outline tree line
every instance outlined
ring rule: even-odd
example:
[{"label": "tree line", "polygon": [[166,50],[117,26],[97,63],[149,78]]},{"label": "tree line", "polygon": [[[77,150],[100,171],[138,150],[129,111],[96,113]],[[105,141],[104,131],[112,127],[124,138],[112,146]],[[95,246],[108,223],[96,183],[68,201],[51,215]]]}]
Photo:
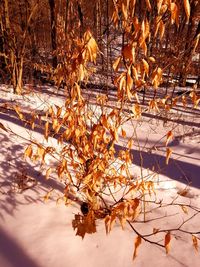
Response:
[{"label": "tree line", "polygon": [[[151,0],[96,0],[92,1],[80,0],[15,0],[0,0],[0,73],[1,81],[12,84],[16,93],[21,93],[24,83],[32,81],[38,71],[49,74],[49,79],[53,80],[59,87],[62,80],[66,84],[67,76],[63,74],[64,70],[68,75],[67,65],[72,61],[73,47],[82,38],[87,30],[91,32],[97,43],[100,52],[96,63],[98,71],[108,79],[113,77],[113,64],[119,55],[125,56],[122,52],[126,50],[126,45],[137,43],[142,27],[148,27],[149,34],[142,45],[146,47],[145,57],[151,56],[155,58],[157,63],[163,70],[163,75],[167,83],[174,81],[180,85],[185,86],[188,77],[194,77],[199,83],[200,69],[200,48],[199,44],[200,28],[200,2],[196,0],[155,1]],[[144,50],[135,48],[136,60],[141,60]],[[124,63],[127,58],[123,58]]]}]

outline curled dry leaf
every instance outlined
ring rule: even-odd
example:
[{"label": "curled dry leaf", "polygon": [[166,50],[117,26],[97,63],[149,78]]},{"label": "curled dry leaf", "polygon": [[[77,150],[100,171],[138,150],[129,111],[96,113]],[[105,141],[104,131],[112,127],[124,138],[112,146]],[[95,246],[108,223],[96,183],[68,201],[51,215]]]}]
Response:
[{"label": "curled dry leaf", "polygon": [[142,59],[142,63],[143,63],[144,70],[147,76],[148,76],[149,72],[149,65],[145,59]]},{"label": "curled dry leaf", "polygon": [[133,260],[136,258],[138,249],[139,245],[140,246],[142,239],[141,241],[141,236],[137,236],[135,240],[134,247]]},{"label": "curled dry leaf", "polygon": [[14,108],[14,109],[18,115],[20,119],[21,120],[25,119],[24,118],[23,114],[21,112],[20,107],[16,105]]},{"label": "curled dry leaf", "polygon": [[130,139],[127,144],[127,148],[130,149],[132,148],[133,143],[133,139]]},{"label": "curled dry leaf", "polygon": [[187,197],[188,193],[189,193],[189,189],[188,188],[184,188],[186,189],[180,190],[176,193],[180,195],[180,196]]},{"label": "curled dry leaf", "polygon": [[171,13],[171,24],[174,24],[175,20],[177,25],[178,21],[178,8],[176,4],[177,3],[171,3],[170,7]]},{"label": "curled dry leaf", "polygon": [[49,179],[49,177],[52,171],[52,168],[48,168],[46,172],[46,179]]},{"label": "curled dry leaf", "polygon": [[161,19],[159,28],[160,32],[160,39],[162,39],[164,35],[165,31],[165,25],[163,21]]},{"label": "curled dry leaf", "polygon": [[152,78],[151,76],[153,86],[156,88],[158,88],[158,87],[162,82],[162,69],[159,67],[155,69],[154,70],[152,74]]},{"label": "curled dry leaf", "polygon": [[155,61],[156,61],[154,57],[149,57],[149,61],[152,61],[150,62],[155,63]]},{"label": "curled dry leaf", "polygon": [[96,63],[97,52],[99,51],[97,44],[90,31],[88,29],[84,35],[84,40],[86,44],[86,49],[87,53],[84,54],[83,52],[82,56],[86,59],[87,58],[92,62]]},{"label": "curled dry leaf", "polygon": [[195,39],[194,42],[194,46],[193,51],[195,52],[196,49],[199,43],[200,37],[200,32]]},{"label": "curled dry leaf", "polygon": [[181,206],[181,207],[184,213],[187,214],[188,214],[188,211],[186,206],[182,205]]},{"label": "curled dry leaf", "polygon": [[198,241],[196,236],[192,235],[192,237],[193,245],[196,251],[198,251]]},{"label": "curled dry leaf", "polygon": [[49,199],[51,195],[54,190],[55,189],[51,189],[44,197],[45,198],[43,198],[46,203]]},{"label": "curled dry leaf", "polygon": [[126,44],[128,45],[125,45],[123,49],[122,54],[125,59],[130,61],[133,62],[135,61],[135,48],[130,44]]},{"label": "curled dry leaf", "polygon": [[32,146],[33,145],[29,145],[26,149],[24,153],[24,156],[27,157],[31,158],[33,153]]},{"label": "curled dry leaf", "polygon": [[149,0],[145,0],[148,11],[151,11],[151,4]]},{"label": "curled dry leaf", "polygon": [[168,254],[170,249],[170,247],[171,235],[169,231],[165,236],[165,241],[164,245],[166,250],[166,254]]},{"label": "curled dry leaf", "polygon": [[187,19],[187,21],[189,21],[190,15],[190,5],[189,0],[184,0],[184,7]]},{"label": "curled dry leaf", "polygon": [[167,134],[166,145],[165,143],[166,147],[171,139],[172,139],[173,135],[172,131],[169,131]]},{"label": "curled dry leaf", "polygon": [[49,129],[49,124],[48,120],[45,124],[45,129],[44,136],[47,141],[48,141]]},{"label": "curled dry leaf", "polygon": [[153,110],[156,110],[158,113],[159,111],[158,105],[156,100],[150,100],[149,104],[149,108]]},{"label": "curled dry leaf", "polygon": [[172,153],[172,150],[169,148],[167,148],[166,151],[166,165],[168,165],[170,157]]},{"label": "curled dry leaf", "polygon": [[116,71],[117,73],[121,59],[121,57],[118,57],[113,64],[113,68],[115,72]]},{"label": "curled dry leaf", "polygon": [[162,5],[163,1],[163,0],[158,0],[157,3],[157,11],[159,15]]},{"label": "curled dry leaf", "polygon": [[122,5],[122,12],[124,16],[124,19],[127,20],[128,18],[128,11],[127,7],[123,2]]},{"label": "curled dry leaf", "polygon": [[132,67],[132,69],[133,75],[136,81],[138,80],[138,73],[136,68],[134,67]]},{"label": "curled dry leaf", "polygon": [[133,105],[132,109],[133,115],[134,113],[135,118],[140,118],[142,113],[140,105],[136,103],[136,104]]},{"label": "curled dry leaf", "polygon": [[121,129],[121,133],[124,138],[126,137],[126,131],[123,129]]}]

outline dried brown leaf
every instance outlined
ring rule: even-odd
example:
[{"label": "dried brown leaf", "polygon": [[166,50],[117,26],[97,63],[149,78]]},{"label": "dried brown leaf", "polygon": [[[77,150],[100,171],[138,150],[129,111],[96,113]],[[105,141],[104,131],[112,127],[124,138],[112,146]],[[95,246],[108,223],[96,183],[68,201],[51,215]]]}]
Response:
[{"label": "dried brown leaf", "polygon": [[148,11],[151,11],[151,5],[150,0],[145,0]]},{"label": "dried brown leaf", "polygon": [[117,73],[121,59],[121,57],[118,57],[113,64],[113,68],[115,72],[116,71]]},{"label": "dried brown leaf", "polygon": [[44,136],[47,141],[48,141],[49,129],[49,124],[48,120],[45,124],[45,129]]},{"label": "dried brown leaf", "polygon": [[162,5],[163,1],[163,0],[158,0],[157,3],[157,9],[159,15]]},{"label": "dried brown leaf", "polygon": [[172,139],[173,135],[172,131],[170,131],[167,133],[167,137],[165,145],[167,146],[170,140]]},{"label": "dried brown leaf", "polygon": [[46,179],[49,179],[49,177],[52,171],[52,168],[51,167],[47,169],[46,174]]},{"label": "dried brown leaf", "polygon": [[188,214],[188,211],[186,206],[182,205],[181,206],[181,207],[184,213],[187,214]]},{"label": "dried brown leaf", "polygon": [[166,250],[166,254],[168,254],[170,249],[170,247],[171,235],[169,231],[165,236],[165,241],[164,245]]},{"label": "dried brown leaf", "polygon": [[125,139],[126,135],[126,132],[122,127],[121,132],[122,135]]},{"label": "dried brown leaf", "polygon": [[198,251],[198,240],[196,236],[192,235],[192,237],[193,245],[196,251]]},{"label": "dried brown leaf", "polygon": [[184,0],[184,7],[187,19],[187,21],[189,21],[190,15],[190,11],[191,7],[190,9],[190,4],[189,0]]},{"label": "dried brown leaf", "polygon": [[172,149],[168,148],[166,150],[166,165],[168,165],[170,157],[172,153]]},{"label": "dried brown leaf", "polygon": [[134,247],[133,260],[135,259],[137,255],[138,247],[140,246],[141,242],[142,241],[141,236],[137,236],[134,243]]},{"label": "dried brown leaf", "polygon": [[33,145],[29,145],[26,149],[24,153],[24,156],[27,157],[31,158],[33,153],[32,146]]}]

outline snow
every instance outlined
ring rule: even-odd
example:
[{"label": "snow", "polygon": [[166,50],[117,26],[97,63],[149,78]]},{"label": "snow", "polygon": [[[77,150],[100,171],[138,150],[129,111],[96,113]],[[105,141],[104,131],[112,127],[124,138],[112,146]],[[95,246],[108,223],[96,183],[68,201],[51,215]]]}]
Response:
[{"label": "snow", "polygon": [[[91,267],[95,266],[99,267],[106,266],[126,267],[133,266],[139,267],[146,266],[164,267],[173,266],[177,267],[186,266],[200,267],[200,254],[194,249],[191,236],[181,232],[172,232],[171,250],[167,255],[164,249],[143,240],[138,250],[138,256],[132,261],[134,242],[136,235],[128,225],[122,230],[118,222],[114,227],[110,234],[106,235],[103,221],[97,221],[97,232],[91,235],[87,234],[83,240],[80,236],[76,236],[71,223],[75,214],[80,213],[80,203],[72,201],[71,205],[66,206],[62,201],[57,204],[56,199],[61,196],[64,185],[52,175],[49,180],[45,179],[44,170],[40,171],[40,165],[23,158],[24,151],[28,143],[28,139],[44,141],[41,130],[37,127],[33,130],[24,126],[13,112],[5,112],[1,105],[5,103],[12,103],[22,105],[27,112],[34,109],[40,112],[45,110],[46,104],[50,105],[54,104],[61,105],[64,101],[64,92],[59,92],[59,99],[54,92],[53,88],[47,87],[23,96],[16,96],[11,93],[9,87],[1,85],[0,116],[0,121],[9,131],[0,130],[0,267],[75,267],[84,266]],[[185,123],[177,126],[174,130],[174,137],[168,146],[174,151],[169,161],[169,166],[165,166],[166,151],[165,147],[166,133],[174,128],[174,121],[169,121],[164,126],[163,121],[143,116],[143,120],[127,122],[123,127],[127,133],[127,138],[120,137],[120,142],[116,146],[117,151],[124,148],[136,129],[137,137],[132,149],[133,163],[130,170],[133,177],[138,177],[141,172],[141,156],[139,151],[142,147],[143,167],[143,174],[155,180],[157,191],[156,200],[168,204],[174,201],[175,205],[168,205],[161,209],[157,209],[146,214],[146,222],[143,224],[143,215],[134,222],[134,226],[140,233],[147,234],[152,233],[152,228],[165,229],[177,228],[185,220],[189,219],[196,212],[187,207],[187,213],[184,213],[180,205],[197,207],[200,211],[200,135],[199,131],[200,113],[199,107],[195,110],[195,118],[191,112],[187,118],[187,109],[182,114],[182,119]],[[190,231],[200,231],[200,215],[198,214],[184,224],[184,229]],[[23,172],[29,187],[25,190],[20,189],[20,176]],[[164,242],[164,232],[152,237],[151,240]],[[54,191],[46,203],[44,197],[52,187]],[[56,140],[52,138],[50,144],[57,146]],[[172,110],[175,118],[180,111]],[[186,122],[194,122],[193,128]],[[92,100],[91,95],[84,91]],[[188,187],[188,181],[192,183]],[[148,205],[147,210],[152,209]],[[53,160],[48,158],[49,163]]]}]

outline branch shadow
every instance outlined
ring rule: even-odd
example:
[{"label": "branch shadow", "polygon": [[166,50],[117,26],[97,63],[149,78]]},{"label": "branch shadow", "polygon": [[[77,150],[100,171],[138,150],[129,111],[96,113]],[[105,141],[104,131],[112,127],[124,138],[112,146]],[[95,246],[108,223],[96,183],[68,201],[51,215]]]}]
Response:
[{"label": "branch shadow", "polygon": [[9,263],[9,266],[16,267],[41,267],[29,256],[28,256],[24,249],[19,246],[19,244],[6,233],[1,228],[0,230],[0,254],[1,258],[5,259],[5,261]]},{"label": "branch shadow", "polygon": [[[0,150],[0,211],[0,218],[4,221],[3,211],[13,216],[19,205],[28,205],[34,203],[42,202],[43,200],[41,196],[46,194],[51,189],[55,189],[55,190],[63,193],[64,188],[64,184],[51,178],[47,180],[45,176],[38,170],[32,165],[27,161],[23,160],[23,153],[24,149],[23,145],[18,144],[14,144],[10,141],[9,137],[5,134],[0,134],[0,141],[1,145]],[[23,179],[27,179],[24,181],[31,185],[24,189],[24,190],[19,187],[19,182],[23,182]],[[17,197],[18,195],[23,193],[23,199]]]},{"label": "branch shadow", "polygon": [[[188,162],[186,162],[176,159],[171,158],[168,165],[166,165],[166,156],[164,156],[144,151],[139,151],[135,149],[131,149],[131,154],[133,158],[133,164],[139,166],[143,168],[152,170],[153,169],[156,173],[164,175],[172,179],[197,188],[200,188],[200,181],[199,177],[200,165],[196,165]],[[125,148],[124,147],[119,145],[115,145],[116,153],[120,150],[125,150]]]},{"label": "branch shadow", "polygon": [[[6,134],[0,134],[0,144],[1,142],[0,151],[0,219],[4,222],[4,212],[12,216],[13,216],[19,205],[29,205],[33,203],[39,203],[44,201],[44,196],[52,189],[56,191],[56,194],[64,194],[64,190],[66,186],[64,183],[58,180],[53,176],[47,179],[40,169],[40,164],[36,165],[28,161],[23,158],[24,150],[24,145],[18,144],[13,144],[9,138]],[[22,177],[23,181],[23,174],[25,179],[28,178],[27,183],[31,182],[32,184],[26,188],[18,191],[18,181],[15,179]],[[67,198],[73,202],[72,205],[81,205],[83,201],[79,198],[71,193],[67,193]],[[23,195],[23,198],[18,198],[19,193]]]}]

